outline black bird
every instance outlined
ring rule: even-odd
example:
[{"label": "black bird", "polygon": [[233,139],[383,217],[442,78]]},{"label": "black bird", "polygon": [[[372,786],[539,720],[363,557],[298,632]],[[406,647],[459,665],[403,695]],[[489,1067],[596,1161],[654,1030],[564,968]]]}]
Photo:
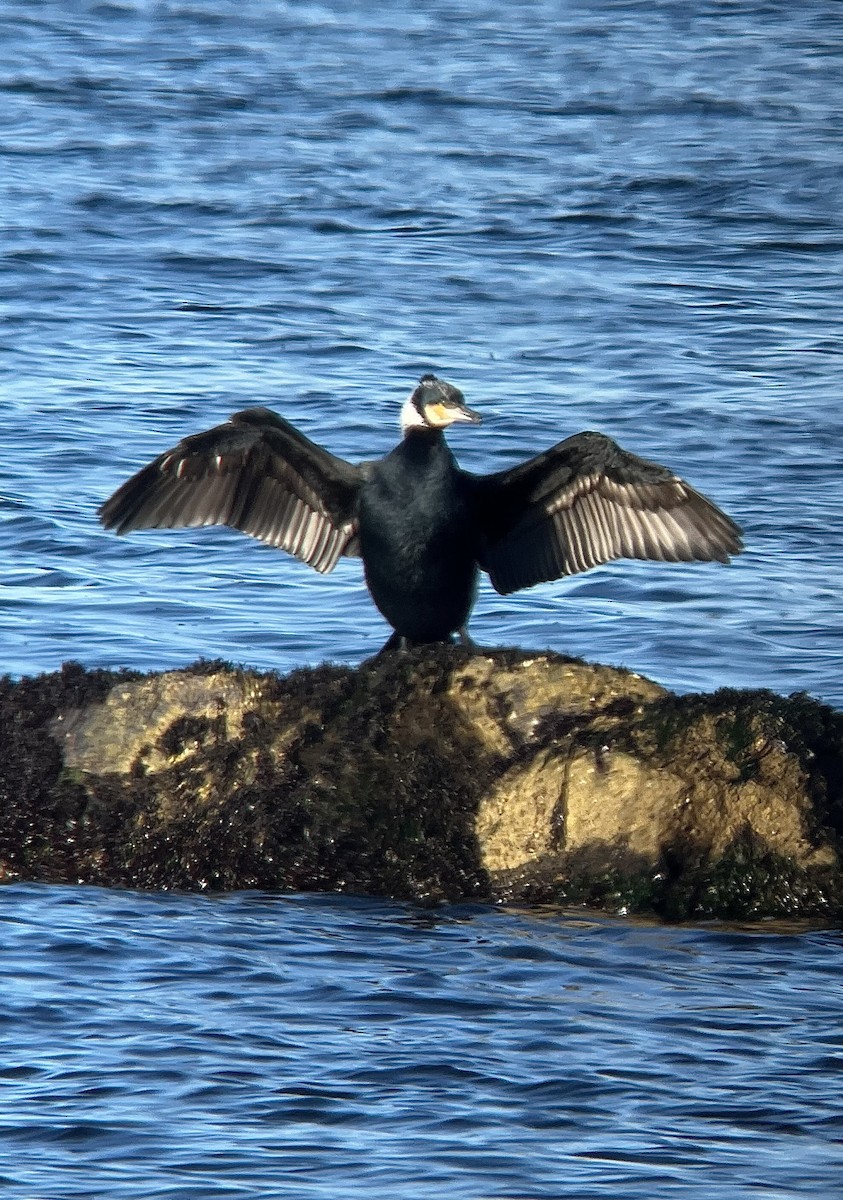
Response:
[{"label": "black bird", "polygon": [[382,460],[354,466],[317,445],[281,417],[264,407],[237,412],[228,422],[180,441],[123,484],[99,510],[102,524],[120,534],[146,528],[227,525],[287,551],[324,574],[332,570],[340,556],[361,557],[372,599],[395,632],[386,647],[446,641],[456,632],[467,643],[466,623],[474,600],[479,568],[487,572],[496,591],[505,594],[623,557],[668,561],[726,561],[742,549],[739,527],[705,497],[667,469],[629,453],[601,433],[581,432],[515,467],[480,477],[459,469],[442,433],[453,422],[480,423],[457,388],[427,373],[401,409],[402,441]]}]

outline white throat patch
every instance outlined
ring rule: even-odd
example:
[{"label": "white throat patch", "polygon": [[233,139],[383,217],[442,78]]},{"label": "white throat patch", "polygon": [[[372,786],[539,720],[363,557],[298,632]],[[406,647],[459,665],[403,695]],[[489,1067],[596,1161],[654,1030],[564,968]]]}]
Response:
[{"label": "white throat patch", "polygon": [[404,435],[412,428],[428,427],[426,422],[412,401],[412,394],[403,404],[400,415],[400,424],[402,435]]}]

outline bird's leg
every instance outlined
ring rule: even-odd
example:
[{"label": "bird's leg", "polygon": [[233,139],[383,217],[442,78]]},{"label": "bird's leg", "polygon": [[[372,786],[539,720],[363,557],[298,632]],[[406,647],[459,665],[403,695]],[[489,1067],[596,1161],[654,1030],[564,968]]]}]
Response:
[{"label": "bird's leg", "polygon": [[[403,653],[420,646],[437,644],[433,643],[416,642],[395,631],[374,657],[379,657],[384,654],[396,652]],[[479,648],[467,632],[467,628],[463,625],[456,633],[456,643],[471,649]],[[439,644],[455,644],[453,635],[448,635],[448,637],[440,640]]]},{"label": "bird's leg", "polygon": [[410,649],[413,643],[403,635],[394,631],[387,641],[376,654],[375,658],[387,653],[397,652],[402,653]]}]

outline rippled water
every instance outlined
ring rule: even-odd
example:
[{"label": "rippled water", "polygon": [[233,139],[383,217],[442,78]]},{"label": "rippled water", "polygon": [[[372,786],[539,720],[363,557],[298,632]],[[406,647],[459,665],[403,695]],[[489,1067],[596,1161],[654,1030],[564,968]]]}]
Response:
[{"label": "rippled water", "polygon": [[2,1065],[0,1140],[9,1150],[0,1179],[11,1200],[106,1196],[115,1198],[437,1196],[510,1200],[545,1197],[736,1200],[838,1195],[843,1162],[840,934],[659,928],[558,914],[539,917],[468,906],[426,912],[388,902],[322,897],[176,897],[13,885],[0,894]]},{"label": "rippled water", "polygon": [[[285,556],[220,530],[117,538],[98,530],[94,510],[119,482],[159,450],[249,404],[268,403],[347,458],[373,457],[394,442],[397,408],[422,370],[434,369],[461,386],[486,423],[451,439],[470,470],[495,470],[582,428],[596,427],[682,472],[746,526],[747,553],[729,568],[620,564],[506,599],[484,589],[471,628],[478,641],[555,649],[633,667],[675,688],[763,685],[843,702],[841,416],[843,46],[839,3],[441,0],[385,5],[206,0],[0,3],[0,399],[5,437],[0,494],[0,667],[15,674],[52,669],[70,656],[90,665],[162,667],[220,655],[264,668],[367,657],[387,636],[352,562],[323,580]],[[624,922],[455,908],[434,912],[346,898],[176,897],[13,886],[0,891],[3,1048],[0,1095],[0,1183],[12,1199],[348,1196],[775,1200],[840,1194],[841,943],[836,933],[659,929]]]},{"label": "rippled water", "polygon": [[221,530],[116,538],[97,529],[94,509],[129,473],[177,439],[252,403],[270,403],[332,449],[356,460],[383,452],[395,441],[397,408],[422,370],[432,368],[461,385],[487,422],[452,438],[463,463],[475,471],[503,467],[581,428],[596,427],[680,470],[746,526],[748,552],[729,569],[621,564],[504,599],[485,587],[472,627],[479,642],[545,647],[633,667],[680,689],[759,684],[841,700],[841,329],[843,81],[839,3],[736,3],[444,0],[379,6],[210,0],[21,5],[0,1],[0,90],[5,131],[0,156],[4,256],[0,278],[0,394],[6,439],[0,532],[0,644],[6,669],[19,674],[56,667],[63,659],[151,668],[217,656],[280,669],[329,658],[354,663],[379,648],[388,632],[368,600],[357,562],[323,580],[283,554]]}]

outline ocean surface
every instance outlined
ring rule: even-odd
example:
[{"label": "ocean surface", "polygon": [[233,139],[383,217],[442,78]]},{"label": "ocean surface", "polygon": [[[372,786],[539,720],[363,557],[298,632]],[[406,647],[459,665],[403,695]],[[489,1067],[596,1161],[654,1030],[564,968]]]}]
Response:
[{"label": "ocean surface", "polygon": [[[494,471],[589,427],[675,469],[743,524],[747,551],[730,566],[620,564],[504,598],[483,586],[471,627],[480,644],[545,648],[630,667],[680,691],[757,685],[843,704],[843,384],[843,4],[784,0],[399,0],[389,5],[248,0],[0,0],[0,669],[17,676],[56,669],[64,660],[153,670],[214,656],[278,671],[326,660],[357,664],[388,637],[353,561],[323,579],[287,556],[223,529],[115,537],[98,528],[95,509],[129,474],[176,441],[252,404],[271,405],[333,451],[356,461],[382,454],[396,441],[398,407],[428,369],[459,385],[485,422],[450,439],[467,469]],[[255,1197],[686,1200],[782,1200],[843,1195],[843,985],[837,932],[654,928],[620,919],[454,907],[430,912],[351,897],[166,896],[13,885],[0,890],[0,1192],[14,1200],[200,1200]]]},{"label": "ocean surface", "polygon": [[4,1200],[271,1200],[282,1197],[487,1200],[715,1200],[836,1200],[843,1175],[843,1124],[840,932],[661,928],[580,914],[521,914],[473,906],[428,911],[356,897],[242,895],[185,897],[10,884],[1,897],[0,1186]]}]

